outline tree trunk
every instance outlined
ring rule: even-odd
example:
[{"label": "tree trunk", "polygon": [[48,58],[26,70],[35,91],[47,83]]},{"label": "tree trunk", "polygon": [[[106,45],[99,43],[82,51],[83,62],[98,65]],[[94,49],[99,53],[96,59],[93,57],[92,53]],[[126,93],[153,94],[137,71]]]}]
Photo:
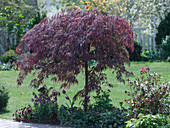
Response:
[{"label": "tree trunk", "polygon": [[87,111],[88,103],[88,97],[87,99],[88,91],[88,62],[86,60],[85,65],[85,99],[84,106],[84,110]]},{"label": "tree trunk", "polygon": [[7,42],[7,46],[6,50],[7,52],[10,48],[10,33],[8,31]]}]

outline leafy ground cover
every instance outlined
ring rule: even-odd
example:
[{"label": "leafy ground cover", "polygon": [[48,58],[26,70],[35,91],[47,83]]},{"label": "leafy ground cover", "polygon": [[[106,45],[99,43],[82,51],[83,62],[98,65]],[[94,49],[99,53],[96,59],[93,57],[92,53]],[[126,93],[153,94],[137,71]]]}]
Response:
[{"label": "leafy ground cover", "polygon": [[[0,112],[0,118],[7,119],[13,119],[12,115],[17,109],[25,107],[26,104],[31,104],[32,93],[37,91],[36,90],[36,89],[30,87],[29,84],[33,76],[30,75],[26,77],[22,86],[17,86],[17,85],[16,81],[18,76],[18,72],[12,71],[0,71],[0,82],[4,85],[5,85],[9,92],[10,96],[9,102],[7,107],[5,111]],[[148,67],[152,70],[149,72],[153,72],[162,73],[163,79],[164,80],[170,81],[170,63],[154,62],[153,63],[149,62],[131,62],[131,63],[130,67],[126,66],[128,70],[133,72],[137,78],[140,74],[140,69],[143,67],[148,68]],[[128,84],[119,83],[110,72],[108,68],[106,71],[105,71],[108,77],[108,81],[112,83],[113,83],[113,88],[109,88],[111,89],[110,97],[114,106],[119,106],[119,102],[125,101],[123,100],[127,98],[127,96],[124,92],[124,91],[129,89],[130,88],[126,85]],[[85,75],[81,74],[78,77],[79,83],[78,85],[72,86],[71,87],[71,88],[67,90],[67,93],[71,98],[77,93],[78,89],[76,88],[83,88],[84,84],[84,76]],[[45,84],[49,87],[53,87],[57,90],[61,89],[60,88],[61,83],[56,83],[52,82],[49,80],[45,80]],[[61,94],[61,95],[58,99],[58,103],[59,105],[64,104],[69,102],[66,100],[65,99],[65,95]],[[106,90],[109,89],[108,87],[102,87]],[[91,93],[90,96],[94,95],[96,93]],[[95,101],[90,101],[91,104]],[[78,105],[78,101],[77,100],[76,105]]]}]

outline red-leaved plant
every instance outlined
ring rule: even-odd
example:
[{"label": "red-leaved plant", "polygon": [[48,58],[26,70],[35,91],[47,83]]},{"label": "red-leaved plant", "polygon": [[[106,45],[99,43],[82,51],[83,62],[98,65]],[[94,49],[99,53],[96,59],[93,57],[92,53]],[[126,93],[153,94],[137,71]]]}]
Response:
[{"label": "red-leaved plant", "polygon": [[20,123],[20,121],[27,122],[27,123],[31,122],[34,117],[33,115],[33,111],[31,105],[28,105],[28,106],[18,110],[17,109],[13,115],[14,116],[13,120],[19,121]]},{"label": "red-leaved plant", "polygon": [[129,115],[134,118],[138,118],[137,117],[139,113],[147,114],[151,114],[155,115],[159,113],[160,114],[169,114],[168,98],[170,91],[169,83],[166,81],[161,81],[162,77],[161,75],[154,72],[155,73],[149,73],[149,68],[145,68],[142,67],[141,71],[140,69],[140,73],[141,77],[136,79],[135,81],[129,81],[130,89],[131,91],[129,92],[125,91],[128,95],[133,97],[133,99],[125,99],[125,102],[128,103],[128,104],[130,108]]},{"label": "red-leaved plant", "polygon": [[[133,34],[132,29],[129,25],[124,19],[117,16],[110,15],[104,16],[98,11],[94,10],[93,12],[86,10],[75,9],[71,8],[72,9],[60,11],[62,12],[56,15],[51,18],[46,18],[38,24],[36,25],[23,36],[19,45],[16,50],[19,55],[20,53],[20,60],[16,62],[17,67],[20,71],[17,81],[20,86],[23,80],[28,73],[35,72],[32,74],[36,74],[36,78],[32,80],[31,85],[37,87],[43,82],[44,78],[48,78],[51,74],[53,76],[51,80],[64,82],[60,87],[68,87],[72,84],[78,84],[78,81],[76,77],[81,71],[85,71],[85,84],[84,88],[75,95],[74,100],[76,100],[78,96],[84,97],[84,107],[87,111],[88,100],[87,95],[92,91],[101,88],[101,84],[105,84],[111,86],[111,84],[107,83],[107,79],[106,74],[101,71],[105,70],[108,66],[114,74],[116,71],[116,77],[119,81],[124,82],[122,78],[122,73],[128,75],[133,74],[125,69],[124,63],[129,61],[129,55],[126,47],[130,48],[133,52]],[[89,63],[95,60],[96,64],[91,66]]]}]

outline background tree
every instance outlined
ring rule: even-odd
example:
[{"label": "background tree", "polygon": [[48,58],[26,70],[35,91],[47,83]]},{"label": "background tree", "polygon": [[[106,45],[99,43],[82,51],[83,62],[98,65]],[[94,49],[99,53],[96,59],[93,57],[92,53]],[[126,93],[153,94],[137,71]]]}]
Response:
[{"label": "background tree", "polygon": [[[21,38],[27,30],[32,28],[33,26],[34,25],[38,23],[45,17],[46,17],[46,14],[44,12],[41,16],[38,5],[28,5],[28,4],[30,0],[25,1],[23,0],[13,0],[5,1],[7,0],[2,0],[0,3],[0,28],[2,28],[6,29],[7,33],[7,45],[9,45],[4,47],[4,48],[6,51],[12,48],[15,49],[15,45],[16,46],[19,44]],[[16,44],[14,44],[14,41],[12,41],[12,47],[10,45],[10,37],[16,35]],[[4,42],[0,42],[1,45],[4,46]]]},{"label": "background tree", "polygon": [[66,0],[67,2],[67,3],[71,1],[71,3],[66,5],[71,6],[78,8],[84,9],[97,9],[101,11],[103,15],[112,14],[117,15],[124,18],[127,21],[133,26],[135,26],[150,27],[147,30],[149,34],[149,30],[156,29],[161,21],[164,19],[166,14],[170,11],[169,6],[170,8],[170,2],[167,0],[80,0],[79,2],[75,0]]},{"label": "background tree", "polygon": [[16,19],[15,14],[17,12],[21,12],[21,13],[24,18],[21,22],[26,22],[24,21],[28,22],[29,19],[33,17],[34,14],[35,16],[36,12],[37,6],[35,6],[29,5],[22,0],[7,0],[9,1],[5,0],[1,0],[0,5],[1,18],[3,17],[5,20],[4,24],[3,21],[3,19],[0,20],[1,22],[1,26],[0,26],[1,28],[6,27],[6,20],[8,21],[16,22],[15,21],[15,17]]},{"label": "background tree", "polygon": [[[74,97],[75,101],[79,95],[79,97],[84,97],[84,107],[87,111],[88,97],[90,91],[96,90],[100,90],[102,85],[107,85],[112,87],[112,84],[108,83],[106,74],[101,71],[105,70],[108,66],[114,75],[116,72],[116,77],[120,82],[124,82],[121,74],[126,74],[126,76],[133,74],[125,69],[124,63],[129,61],[129,55],[126,47],[130,48],[133,52],[133,33],[130,26],[124,19],[117,16],[103,16],[100,12],[96,10],[92,12],[87,10],[82,10],[70,9],[67,13],[63,11],[59,14],[52,17],[51,19],[47,18],[45,19],[37,25],[36,25],[24,35],[19,46],[18,46],[16,50],[20,55],[20,60],[16,64],[18,69],[20,69],[20,73],[17,81],[20,86],[23,80],[28,73],[35,72],[32,74],[37,74],[37,78],[33,79],[31,83],[32,86],[37,87],[42,83],[44,79],[49,77],[51,75],[53,76],[51,80],[64,82],[60,87],[68,87],[72,84],[78,84],[78,81],[76,77],[80,72],[85,72],[85,85],[83,89],[77,92],[77,93]],[[93,61],[97,63],[93,65],[89,65]]]},{"label": "background tree", "polygon": [[141,22],[143,26],[149,26],[151,28],[157,28],[159,24],[165,17],[170,11],[169,6],[170,8],[170,2],[167,0],[139,0],[141,1],[136,1],[140,7],[140,9],[138,15],[139,21],[138,19],[139,25]]},{"label": "background tree", "polygon": [[166,36],[170,35],[170,11],[166,16],[164,20],[162,20],[158,27],[158,33],[156,34],[156,38],[155,38],[157,46],[161,47],[159,46],[163,43],[162,42],[166,37]]}]

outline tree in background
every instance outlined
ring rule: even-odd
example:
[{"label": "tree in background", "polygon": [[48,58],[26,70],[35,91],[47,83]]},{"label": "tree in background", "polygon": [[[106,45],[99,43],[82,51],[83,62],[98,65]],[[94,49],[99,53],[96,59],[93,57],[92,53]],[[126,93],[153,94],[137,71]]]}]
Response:
[{"label": "tree in background", "polygon": [[10,21],[15,22],[15,17],[16,19],[15,14],[18,12],[20,12],[23,17],[24,17],[21,22],[28,22],[29,19],[33,17],[34,14],[35,16],[37,7],[35,6],[30,5],[26,4],[23,0],[7,0],[9,1],[5,0],[1,0],[0,4],[1,20],[0,19],[1,23],[0,26],[1,28],[6,27],[6,20]]},{"label": "tree in background", "polygon": [[[120,82],[124,82],[122,75],[123,74],[129,75],[133,74],[125,69],[124,63],[129,61],[129,55],[126,47],[130,48],[133,52],[133,33],[128,23],[122,18],[113,15],[107,16],[102,15],[99,11],[95,10],[94,11],[75,9],[71,9],[67,12],[63,11],[59,14],[52,17],[51,19],[47,18],[35,26],[30,30],[22,37],[20,45],[18,46],[16,50],[20,55],[20,60],[16,62],[17,67],[20,71],[17,81],[20,86],[27,74],[33,71],[37,76],[37,78],[33,79],[31,83],[32,86],[37,87],[42,84],[44,79],[50,77],[48,76],[53,76],[51,80],[64,82],[60,87],[68,87],[72,84],[78,84],[77,75],[81,72],[85,73],[85,85],[83,89],[77,92],[77,93],[74,97],[74,101],[79,97],[84,97],[84,108],[86,111],[88,107],[89,93],[94,90],[100,90],[102,85],[107,85],[112,87],[112,84],[108,83],[107,80],[106,74],[101,71],[105,70],[108,66],[114,75],[116,72],[116,77]],[[95,61],[95,65],[91,63]]]},{"label": "tree in background", "polygon": [[159,24],[165,17],[170,11],[169,6],[170,8],[170,4],[169,0],[141,0],[137,2],[139,6],[140,5],[141,6],[139,12],[138,16],[139,18],[138,22],[142,24],[144,26],[150,26],[152,28],[157,28]]},{"label": "tree in background", "polygon": [[73,0],[66,0],[62,3],[64,3],[64,5],[71,6],[78,8],[85,9],[97,9],[101,11],[104,15],[111,14],[117,15],[124,18],[127,21],[133,26],[138,26],[147,27],[151,27],[148,29],[156,29],[161,21],[164,19],[166,14],[170,11],[169,6],[170,8],[170,2],[167,0],[161,0],[163,1],[157,0],[79,0],[81,1]]},{"label": "tree in background", "polygon": [[162,43],[162,41],[167,37],[165,36],[169,36],[170,34],[170,11],[166,16],[164,20],[161,21],[158,27],[158,33],[156,34],[156,38],[155,38],[157,46],[159,46],[159,48]]},{"label": "tree in background", "polygon": [[[7,46],[5,46],[4,42],[0,42],[1,45],[5,47],[4,48],[6,51],[10,49],[11,48],[15,49],[15,48],[19,43],[21,38],[25,33],[25,32],[33,27],[33,25],[37,24],[38,23],[42,20],[42,18],[46,17],[45,13],[41,16],[40,11],[39,13],[39,8],[36,4],[35,6],[29,5],[27,4],[28,0],[26,2],[23,0],[13,0],[5,1],[7,0],[2,0],[0,3],[0,28],[2,28],[6,29],[8,38],[7,39]],[[12,46],[10,46],[10,38],[12,34],[12,36],[16,35],[16,43],[15,45],[13,40],[12,42]]]}]

